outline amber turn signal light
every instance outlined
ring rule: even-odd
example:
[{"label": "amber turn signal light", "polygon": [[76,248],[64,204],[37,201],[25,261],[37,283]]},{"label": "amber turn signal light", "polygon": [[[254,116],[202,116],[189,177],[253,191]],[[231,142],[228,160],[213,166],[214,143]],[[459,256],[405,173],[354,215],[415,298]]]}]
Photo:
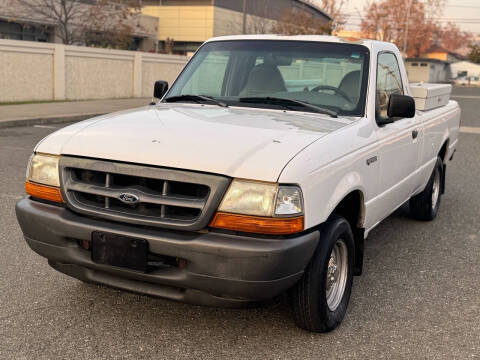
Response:
[{"label": "amber turn signal light", "polygon": [[64,201],[59,188],[44,185],[33,183],[27,181],[25,184],[26,192],[29,195],[35,198],[46,200],[59,203],[64,203]]},{"label": "amber turn signal light", "polygon": [[210,224],[210,227],[218,228],[237,231],[262,234],[279,235],[284,235],[296,233],[303,231],[304,227],[304,216],[289,218],[272,218],[251,216],[217,212]]}]

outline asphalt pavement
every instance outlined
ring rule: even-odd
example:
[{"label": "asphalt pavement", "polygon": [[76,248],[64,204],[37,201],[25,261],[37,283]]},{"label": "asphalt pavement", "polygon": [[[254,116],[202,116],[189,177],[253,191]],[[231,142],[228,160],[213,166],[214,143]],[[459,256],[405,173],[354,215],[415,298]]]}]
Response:
[{"label": "asphalt pavement", "polygon": [[[59,273],[50,268],[45,260],[30,250],[24,241],[15,217],[14,204],[24,196],[25,166],[34,146],[39,140],[62,125],[38,125],[0,130],[0,359],[365,359],[480,359],[480,134],[461,132],[459,146],[453,162],[448,166],[446,193],[443,198],[438,218],[430,224],[411,220],[404,206],[372,231],[366,244],[364,275],[355,278],[349,309],[343,324],[334,332],[327,334],[313,334],[296,328],[286,299],[281,299],[258,309],[221,309],[188,305],[166,300],[138,295],[96,285],[88,285]],[[480,89],[454,90],[463,111],[462,126],[480,128]]]}]

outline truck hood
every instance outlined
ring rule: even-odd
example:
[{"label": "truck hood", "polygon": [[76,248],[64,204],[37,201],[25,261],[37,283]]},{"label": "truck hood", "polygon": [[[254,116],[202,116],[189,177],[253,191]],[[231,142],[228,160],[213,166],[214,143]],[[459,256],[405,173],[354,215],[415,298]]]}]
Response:
[{"label": "truck hood", "polygon": [[245,108],[222,108],[214,106],[191,104],[161,104],[153,106],[106,115],[69,126],[50,135],[37,146],[36,151],[60,155],[69,155],[207,172],[236,177],[276,182],[286,164],[300,151],[323,136],[351,123],[352,119],[340,118],[336,119],[317,114]]}]

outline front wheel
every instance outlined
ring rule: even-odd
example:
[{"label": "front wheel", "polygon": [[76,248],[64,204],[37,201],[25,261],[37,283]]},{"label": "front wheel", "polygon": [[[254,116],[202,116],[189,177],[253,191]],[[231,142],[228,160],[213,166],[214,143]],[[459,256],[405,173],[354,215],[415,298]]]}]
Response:
[{"label": "front wheel", "polygon": [[321,228],[321,239],[315,253],[302,278],[292,290],[293,311],[296,323],[301,328],[314,332],[327,332],[336,328],[342,321],[345,316],[351,292],[353,279],[354,251],[354,238],[349,223],[342,217],[333,214]]},{"label": "front wheel", "polygon": [[424,190],[411,198],[409,203],[411,216],[416,219],[424,221],[432,221],[437,215],[440,203],[442,192],[442,186],[444,174],[444,169],[442,160],[438,157],[432,174]]}]

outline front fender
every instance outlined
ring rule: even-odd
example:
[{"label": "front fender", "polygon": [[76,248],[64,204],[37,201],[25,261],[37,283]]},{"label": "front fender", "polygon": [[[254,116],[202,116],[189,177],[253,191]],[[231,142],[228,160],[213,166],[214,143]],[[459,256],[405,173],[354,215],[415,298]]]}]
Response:
[{"label": "front fender", "polygon": [[364,201],[365,188],[363,184],[363,180],[361,174],[357,172],[350,172],[343,177],[338,183],[331,195],[325,208],[325,211],[322,217],[324,222],[331,215],[340,202],[353,192],[359,192],[360,196],[360,214],[359,225],[363,226],[365,210]]},{"label": "front fender", "polygon": [[363,203],[367,202],[372,195],[376,193],[379,179],[379,170],[377,137],[368,118],[363,118],[321,139],[302,151],[285,167],[278,180],[281,183],[300,185],[303,192],[305,204],[305,229],[313,228],[325,222],[336,207],[347,195],[354,191],[358,191],[362,196],[361,217],[361,223],[365,223],[366,213]]}]

